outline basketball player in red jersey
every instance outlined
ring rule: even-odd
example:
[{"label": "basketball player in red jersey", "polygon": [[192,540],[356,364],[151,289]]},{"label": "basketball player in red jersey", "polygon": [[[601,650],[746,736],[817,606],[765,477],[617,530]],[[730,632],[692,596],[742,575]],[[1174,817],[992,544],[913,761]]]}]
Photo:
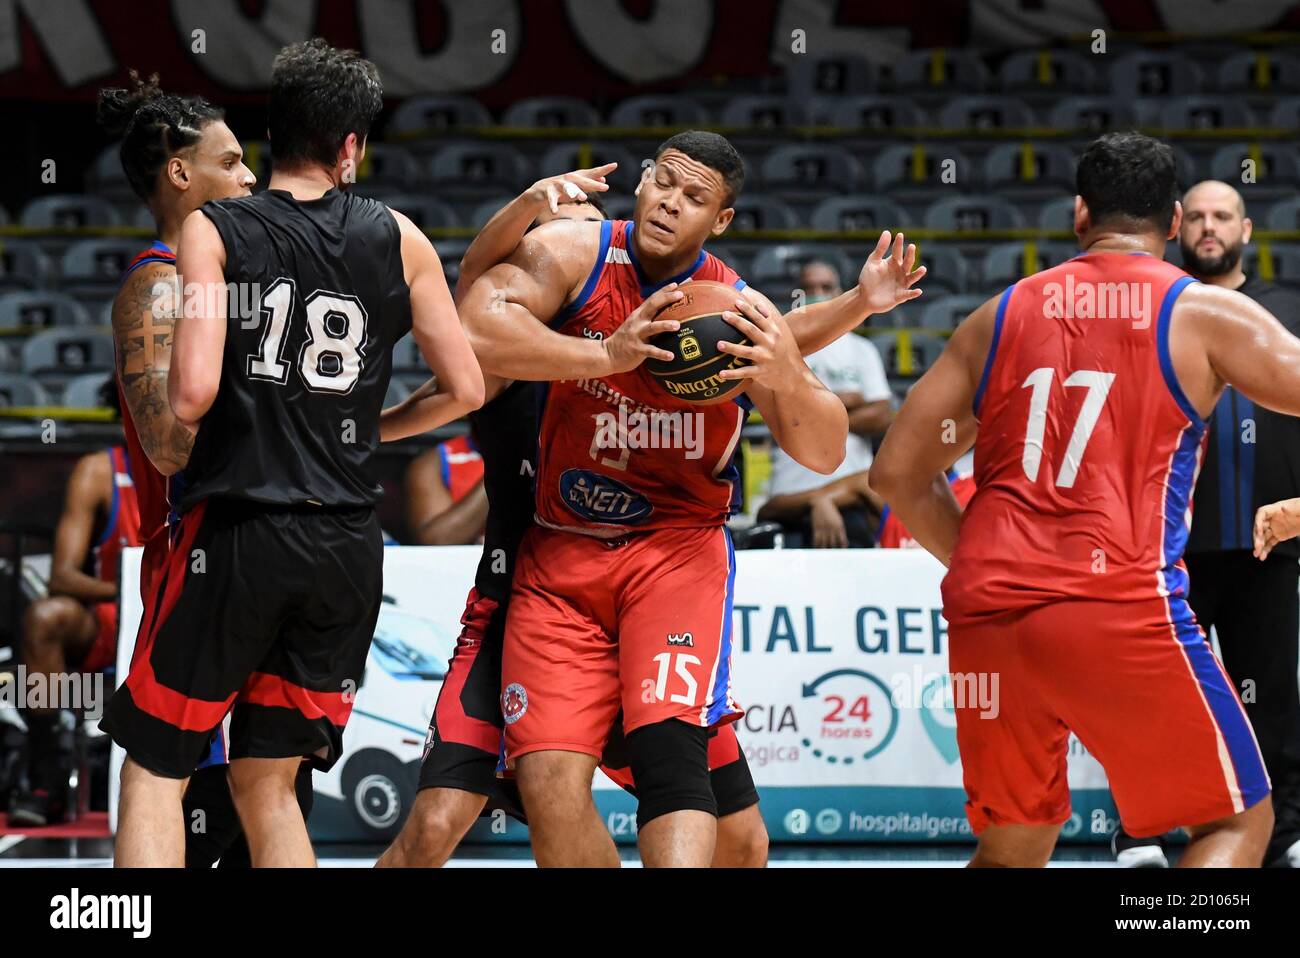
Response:
[{"label": "basketball player in red jersey", "polygon": [[[1259,866],[1273,825],[1269,782],[1241,701],[1189,609],[1183,553],[1205,422],[1226,383],[1279,413],[1300,414],[1300,343],[1260,306],[1240,293],[1198,282],[1159,258],[1180,224],[1171,148],[1139,133],[1105,135],[1088,146],[1078,165],[1075,228],[1083,254],[1013,285],[961,323],[939,360],[913,388],[871,469],[871,482],[922,545],[950,567],[942,587],[950,641],[950,669],[956,676],[1000,675],[1000,702],[995,713],[959,701],[956,712],[969,818],[980,840],[972,866],[1045,865],[1071,809],[1066,777],[1067,738],[1072,730],[1105,768],[1125,831],[1141,838],[1185,826],[1192,836],[1180,866]],[[942,473],[974,439],[976,493],[963,513]]]},{"label": "basketball player in red jersey", "polygon": [[[730,596],[734,564],[723,523],[733,506],[736,476],[732,460],[744,412],[738,401],[693,407],[672,398],[638,365],[649,356],[668,356],[645,341],[678,325],[654,316],[681,296],[675,284],[706,278],[738,286],[733,321],[755,345],[725,349],[753,362],[727,378],[743,378],[777,439],[813,469],[833,468],[843,455],[844,408],[806,370],[798,351],[822,346],[797,340],[776,309],[702,248],[705,240],[726,231],[744,168],[733,147],[715,134],[691,132],[666,140],[640,183],[635,220],[599,224],[553,223],[530,234],[510,258],[477,281],[461,314],[486,372],[507,378],[552,380],[542,420],[537,490],[538,523],[523,542],[513,589],[502,678],[507,750],[516,765],[538,864],[618,864],[617,854],[591,803],[590,779],[621,707],[639,802],[639,841],[646,864],[708,865],[714,851],[716,805],[708,784],[707,731],[739,714],[729,695]],[[601,449],[593,439],[593,419],[620,408],[678,415],[703,424],[694,450]],[[827,343],[873,311],[860,284]],[[903,269],[901,237],[891,258]]]}]

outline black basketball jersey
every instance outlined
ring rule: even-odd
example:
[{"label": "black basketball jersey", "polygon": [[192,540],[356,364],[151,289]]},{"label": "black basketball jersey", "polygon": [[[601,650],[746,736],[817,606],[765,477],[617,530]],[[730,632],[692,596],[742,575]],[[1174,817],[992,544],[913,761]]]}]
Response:
[{"label": "black basketball jersey", "polygon": [[475,584],[480,594],[502,601],[509,596],[517,549],[524,535],[533,524],[534,500],[533,485],[537,454],[539,384],[516,381],[498,396],[470,415],[476,444],[483,459],[485,492],[489,502],[482,556],[477,570]]},{"label": "black basketball jersey", "polygon": [[299,201],[286,191],[271,190],[252,196],[209,202],[201,208],[218,230],[225,247],[229,306],[221,380],[217,397],[202,420],[182,484],[182,509],[209,497],[237,498],[277,505],[313,504],[346,507],[374,505],[382,491],[372,467],[379,436],[379,417],[390,380],[393,344],[411,328],[409,291],[404,278],[398,225],[386,207],[372,199],[333,189],[317,200]]}]

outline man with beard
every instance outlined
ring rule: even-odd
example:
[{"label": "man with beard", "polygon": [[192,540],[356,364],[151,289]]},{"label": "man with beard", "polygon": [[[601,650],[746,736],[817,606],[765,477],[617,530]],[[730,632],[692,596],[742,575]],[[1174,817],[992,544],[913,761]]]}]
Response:
[{"label": "man with beard", "polygon": [[[1297,691],[1297,635],[1300,628],[1300,539],[1279,542],[1261,562],[1252,555],[1252,521],[1259,506],[1300,496],[1300,419],[1259,407],[1231,386],[1227,386],[1210,421],[1193,503],[1193,520],[1185,557],[1190,576],[1189,602],[1205,631],[1215,626],[1225,667],[1237,687],[1256,735],[1274,790],[1275,825],[1264,864],[1300,868],[1300,696]],[[1183,198],[1184,215],[1179,238],[1185,270],[1202,282],[1241,292],[1264,306],[1294,334],[1300,332],[1300,295],[1242,271],[1242,247],[1250,241],[1252,229],[1241,195],[1230,184],[1210,180],[1195,184]],[[1138,841],[1119,832],[1114,841],[1120,862],[1161,866],[1165,863],[1160,838]]]}]

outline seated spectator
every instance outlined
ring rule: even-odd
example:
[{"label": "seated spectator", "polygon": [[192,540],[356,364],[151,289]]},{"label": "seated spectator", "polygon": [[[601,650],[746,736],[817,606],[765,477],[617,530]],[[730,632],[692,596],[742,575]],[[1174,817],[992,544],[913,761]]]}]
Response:
[{"label": "seated spectator", "polygon": [[[140,545],[139,515],[126,447],[117,444],[107,450],[87,455],[77,461],[68,483],[64,508],[56,530],[47,596],[30,604],[24,617],[20,659],[29,676],[40,673],[52,678],[71,669],[87,672],[100,671],[114,664],[117,644],[119,560],[123,547]],[[9,798],[9,823],[14,826],[41,827],[63,820],[63,802],[73,763],[73,717],[61,708],[25,708],[21,712],[28,731],[28,762]],[[110,379],[101,395],[101,403],[120,412],[116,386]]]},{"label": "seated spectator", "polygon": [[[778,448],[774,451],[769,501],[758,511],[758,521],[775,521],[782,524],[786,548],[811,547],[819,548],[872,547],[875,537],[875,519],[865,494],[866,472],[872,460],[871,439],[884,433],[892,418],[891,393],[881,357],[873,344],[863,337],[849,333],[805,359],[812,372],[844,402],[850,422],[844,462],[829,478],[800,465]],[[842,284],[833,266],[813,260],[802,269],[799,284],[809,305],[841,295]]]},{"label": "seated spectator", "polygon": [[468,435],[455,437],[414,458],[408,468],[406,478],[408,527],[412,543],[422,545],[474,544],[482,541],[488,510],[488,502],[483,482],[484,466],[472,432]]}]

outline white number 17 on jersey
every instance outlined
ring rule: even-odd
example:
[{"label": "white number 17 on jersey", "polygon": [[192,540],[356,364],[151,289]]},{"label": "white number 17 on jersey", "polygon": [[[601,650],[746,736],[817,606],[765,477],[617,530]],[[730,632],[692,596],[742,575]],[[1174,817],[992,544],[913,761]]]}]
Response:
[{"label": "white number 17 on jersey", "polygon": [[[1070,374],[1063,382],[1064,387],[1086,387],[1088,390],[1065,452],[1064,460],[1056,475],[1055,486],[1070,489],[1074,484],[1085,450],[1115,378],[1115,374],[1088,370],[1079,370]],[[1041,367],[1030,373],[1021,388],[1032,387],[1022,464],[1025,475],[1031,482],[1036,481],[1041,463],[1047,415],[1047,404],[1055,371],[1050,367]]]}]

